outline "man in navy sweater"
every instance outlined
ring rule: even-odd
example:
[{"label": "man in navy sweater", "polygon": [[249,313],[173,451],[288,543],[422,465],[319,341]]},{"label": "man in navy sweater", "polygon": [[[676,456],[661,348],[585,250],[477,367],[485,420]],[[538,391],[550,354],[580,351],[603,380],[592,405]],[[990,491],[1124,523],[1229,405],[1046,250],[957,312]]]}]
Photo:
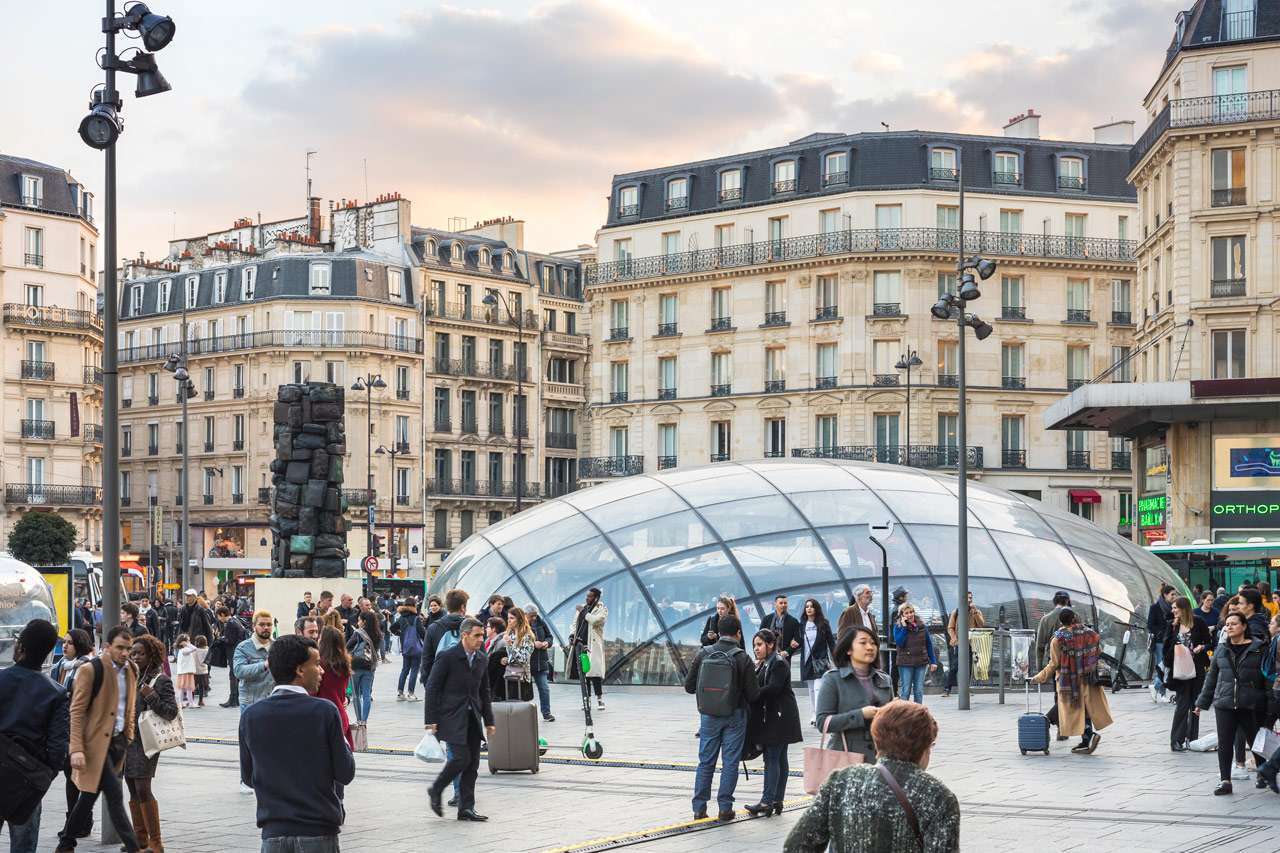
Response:
[{"label": "man in navy sweater", "polygon": [[316,697],[322,674],[317,643],[299,635],[284,635],[273,641],[267,663],[277,686],[269,697],[245,708],[240,721],[239,734],[242,783],[252,787],[257,799],[257,825],[262,828],[262,853],[291,853],[304,849],[309,853],[339,853],[338,836],[344,817],[335,786],[353,782],[356,764],[342,732],[341,721],[335,704]]},{"label": "man in navy sweater", "polygon": [[[14,666],[0,671],[0,733],[14,740],[36,758],[55,771],[62,767],[68,749],[70,732],[69,695],[65,689],[43,673],[42,666],[58,640],[57,627],[45,620],[31,620],[20,633],[14,647]],[[36,853],[42,806],[38,803],[23,824],[9,824],[10,843],[13,853]]]}]

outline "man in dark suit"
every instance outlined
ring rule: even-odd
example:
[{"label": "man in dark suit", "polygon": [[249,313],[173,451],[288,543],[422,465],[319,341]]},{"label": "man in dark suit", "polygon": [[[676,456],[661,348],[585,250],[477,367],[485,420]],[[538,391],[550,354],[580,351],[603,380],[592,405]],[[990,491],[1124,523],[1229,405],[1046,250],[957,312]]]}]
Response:
[{"label": "man in dark suit", "polygon": [[317,853],[336,853],[344,816],[335,785],[349,785],[355,777],[355,761],[343,734],[340,716],[333,702],[315,697],[323,672],[316,642],[298,635],[282,635],[272,643],[267,663],[276,687],[268,697],[244,708],[239,722],[241,781],[253,789],[257,802],[256,820],[263,833],[262,853],[303,849]]},{"label": "man in dark suit", "polygon": [[784,594],[775,596],[774,607],[774,612],[767,615],[761,620],[761,628],[772,630],[778,635],[777,650],[778,654],[790,662],[801,647],[801,629],[798,620],[788,613],[788,597]]},{"label": "man in dark suit", "polygon": [[484,821],[488,818],[475,812],[475,784],[477,779],[482,730],[490,739],[494,732],[494,720],[486,675],[487,657],[483,650],[484,630],[479,621],[467,617],[459,626],[459,643],[435,657],[425,691],[426,697],[424,715],[425,728],[449,746],[449,759],[429,790],[431,808],[439,816],[443,817],[442,792],[457,777],[461,778],[457,819],[467,821]]}]

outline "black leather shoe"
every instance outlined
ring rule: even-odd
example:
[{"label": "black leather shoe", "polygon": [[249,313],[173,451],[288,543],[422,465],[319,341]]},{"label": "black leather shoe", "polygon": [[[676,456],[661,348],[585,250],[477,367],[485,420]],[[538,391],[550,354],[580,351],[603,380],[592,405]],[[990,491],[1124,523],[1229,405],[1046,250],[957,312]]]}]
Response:
[{"label": "black leather shoe", "polygon": [[227,701],[229,702],[220,703],[219,707],[225,708],[229,708],[234,707],[238,704],[238,701]]},{"label": "black leather shoe", "polygon": [[1221,781],[1213,791],[1213,795],[1230,795],[1233,793],[1231,781]]},{"label": "black leather shoe", "polygon": [[762,802],[758,804],[745,806],[745,809],[754,816],[766,816],[771,814],[773,810],[772,804]]},{"label": "black leather shoe", "polygon": [[1265,763],[1259,767],[1258,774],[1259,779],[1263,781],[1273,792],[1280,793],[1280,785],[1277,784],[1277,776],[1275,772],[1270,770]]},{"label": "black leather shoe", "polygon": [[731,809],[729,810],[721,810],[718,814],[717,819],[723,822],[732,821],[737,813]]},{"label": "black leather shoe", "polygon": [[1171,746],[1171,751],[1176,753],[1188,751],[1187,747],[1180,743],[1172,743]]},{"label": "black leather shoe", "polygon": [[439,817],[443,817],[443,809],[441,803],[441,793],[433,790],[429,789],[429,794],[430,806],[433,812]]},{"label": "black leather shoe", "polygon": [[706,819],[708,815],[707,811],[704,809],[694,813],[693,818],[695,820],[701,820]]},{"label": "black leather shoe", "polygon": [[1265,777],[1258,773],[1255,782],[1255,788],[1260,790],[1264,789],[1268,787],[1268,783]]},{"label": "black leather shoe", "polygon": [[453,795],[447,803],[448,806],[452,807],[456,807],[458,804],[458,799],[457,795]]},{"label": "black leather shoe", "polygon": [[773,803],[774,814],[779,815],[783,814],[783,809],[784,803],[780,801]]},{"label": "black leather shoe", "polygon": [[461,821],[483,822],[488,820],[488,817],[479,814],[472,809],[466,809],[458,811],[457,819]]}]

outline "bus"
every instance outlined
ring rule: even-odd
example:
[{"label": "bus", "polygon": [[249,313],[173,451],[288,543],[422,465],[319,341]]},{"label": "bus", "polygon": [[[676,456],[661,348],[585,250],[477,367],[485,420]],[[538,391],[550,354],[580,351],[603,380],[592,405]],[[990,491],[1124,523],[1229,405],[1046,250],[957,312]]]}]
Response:
[{"label": "bus", "polygon": [[1198,584],[1205,589],[1216,591],[1220,586],[1233,595],[1242,583],[1268,582],[1275,590],[1277,577],[1280,572],[1280,541],[1262,541],[1215,544],[1202,540],[1190,545],[1175,545],[1157,544],[1148,546],[1147,550],[1164,560],[1191,588]]}]

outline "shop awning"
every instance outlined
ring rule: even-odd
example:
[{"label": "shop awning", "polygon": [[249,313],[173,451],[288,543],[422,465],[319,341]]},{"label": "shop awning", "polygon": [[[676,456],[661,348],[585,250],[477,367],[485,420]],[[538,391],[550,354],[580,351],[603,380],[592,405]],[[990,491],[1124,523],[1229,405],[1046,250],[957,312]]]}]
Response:
[{"label": "shop awning", "polygon": [[1069,495],[1072,503],[1101,503],[1101,495],[1096,490],[1080,489],[1069,489]]}]

